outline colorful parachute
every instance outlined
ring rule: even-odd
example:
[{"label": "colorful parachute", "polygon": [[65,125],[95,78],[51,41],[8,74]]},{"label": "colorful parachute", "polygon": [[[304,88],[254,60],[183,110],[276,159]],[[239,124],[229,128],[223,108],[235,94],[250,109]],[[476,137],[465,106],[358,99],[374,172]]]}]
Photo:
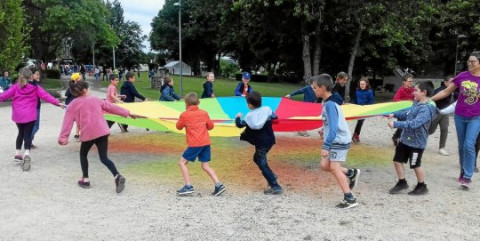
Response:
[{"label": "colorful parachute", "polygon": [[[154,130],[167,131],[177,133],[184,133],[184,130],[180,131],[176,129],[175,124],[179,116],[185,109],[185,103],[181,101],[177,102],[148,101],[146,102],[122,103],[117,105],[127,109],[133,113],[147,117],[148,118],[135,119],[125,118],[106,113],[105,116],[107,120],[139,127],[148,128]],[[273,125],[274,131],[303,131],[315,129],[322,126],[322,122],[320,118],[322,107],[321,103],[309,103],[277,97],[262,97],[262,105],[270,107],[276,113],[279,118]],[[249,110],[244,97],[220,97],[216,98],[201,99],[200,108],[208,112],[211,118],[215,123],[215,127],[210,133],[211,136],[239,136],[242,130],[235,127],[234,121],[236,114],[240,112],[245,115]],[[347,120],[358,119],[388,114],[403,109],[408,108],[412,105],[412,101],[404,101],[400,102],[391,102],[364,106],[349,104],[341,106]]]}]

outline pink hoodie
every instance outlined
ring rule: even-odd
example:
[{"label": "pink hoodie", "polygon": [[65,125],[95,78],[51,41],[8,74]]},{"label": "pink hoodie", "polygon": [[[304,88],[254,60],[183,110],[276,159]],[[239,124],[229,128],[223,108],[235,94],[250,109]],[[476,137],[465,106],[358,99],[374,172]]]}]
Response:
[{"label": "pink hoodie", "polygon": [[63,144],[67,144],[70,133],[74,122],[77,122],[80,132],[80,141],[83,142],[89,141],[97,138],[103,136],[110,134],[110,130],[104,117],[104,111],[114,114],[126,117],[130,115],[129,111],[113,104],[112,104],[93,96],[85,95],[74,99],[69,105],[65,114],[60,134],[58,140],[59,143]]},{"label": "pink hoodie", "polygon": [[40,86],[27,83],[22,89],[18,82],[16,84],[12,86],[6,91],[0,95],[0,102],[13,98],[12,103],[12,120],[16,123],[26,123],[34,121],[37,119],[37,109],[38,97],[54,105],[58,105],[59,101],[52,96],[42,88]]}]

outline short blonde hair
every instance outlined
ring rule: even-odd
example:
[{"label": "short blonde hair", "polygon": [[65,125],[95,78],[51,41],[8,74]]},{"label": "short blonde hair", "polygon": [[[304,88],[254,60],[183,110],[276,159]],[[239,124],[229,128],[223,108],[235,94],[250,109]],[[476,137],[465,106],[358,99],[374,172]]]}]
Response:
[{"label": "short blonde hair", "polygon": [[194,92],[189,92],[189,93],[185,95],[184,100],[187,105],[197,105],[199,104],[199,100],[198,95]]}]

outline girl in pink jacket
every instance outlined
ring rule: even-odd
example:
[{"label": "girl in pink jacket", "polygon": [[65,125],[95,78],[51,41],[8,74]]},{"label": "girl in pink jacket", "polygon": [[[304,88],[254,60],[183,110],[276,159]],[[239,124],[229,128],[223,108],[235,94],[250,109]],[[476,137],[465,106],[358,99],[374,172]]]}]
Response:
[{"label": "girl in pink jacket", "polygon": [[[59,103],[59,101],[49,94],[40,86],[29,83],[33,77],[32,71],[28,68],[22,68],[19,73],[19,78],[17,82],[6,91],[0,94],[0,103],[12,98],[12,119],[16,124],[18,129],[18,133],[16,141],[16,151],[14,159],[17,161],[22,161],[21,165],[22,171],[29,171],[31,166],[31,159],[29,151],[30,151],[32,143],[32,132],[35,122],[37,119],[37,105],[39,98],[57,106],[63,107],[63,104]],[[25,151],[23,158],[21,152],[22,144],[24,144]]]},{"label": "girl in pink jacket", "polygon": [[97,147],[101,162],[108,168],[115,178],[116,192],[119,193],[123,191],[126,179],[118,172],[114,163],[107,157],[108,147],[108,138],[110,131],[104,116],[104,111],[110,113],[126,117],[136,118],[137,116],[132,114],[127,110],[90,95],[88,82],[82,82],[71,83],[70,88],[72,92],[76,97],[69,105],[66,111],[58,141],[59,145],[67,145],[70,133],[75,121],[80,131],[80,139],[81,143],[80,150],[80,160],[83,176],[78,182],[79,187],[89,188],[90,184],[88,172],[88,161],[87,156],[94,143]]}]

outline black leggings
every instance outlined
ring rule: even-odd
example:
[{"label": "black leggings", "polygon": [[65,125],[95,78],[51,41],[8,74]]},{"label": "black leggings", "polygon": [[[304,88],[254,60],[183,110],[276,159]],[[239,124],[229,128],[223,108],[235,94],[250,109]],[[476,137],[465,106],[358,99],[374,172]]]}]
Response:
[{"label": "black leggings", "polygon": [[88,165],[89,167],[87,156],[91,147],[95,144],[97,147],[100,159],[103,164],[110,170],[114,177],[119,174],[116,168],[114,163],[109,159],[107,155],[108,147],[108,135],[106,135],[95,139],[81,143],[80,152],[80,161],[83,175],[84,179],[89,177],[88,172]]},{"label": "black leggings", "polygon": [[22,148],[22,145],[24,141],[24,146],[25,150],[27,150],[31,149],[32,139],[32,132],[35,122],[36,121],[31,121],[33,122],[23,123],[16,123],[18,129],[18,133],[16,141],[16,149],[19,150]]}]

